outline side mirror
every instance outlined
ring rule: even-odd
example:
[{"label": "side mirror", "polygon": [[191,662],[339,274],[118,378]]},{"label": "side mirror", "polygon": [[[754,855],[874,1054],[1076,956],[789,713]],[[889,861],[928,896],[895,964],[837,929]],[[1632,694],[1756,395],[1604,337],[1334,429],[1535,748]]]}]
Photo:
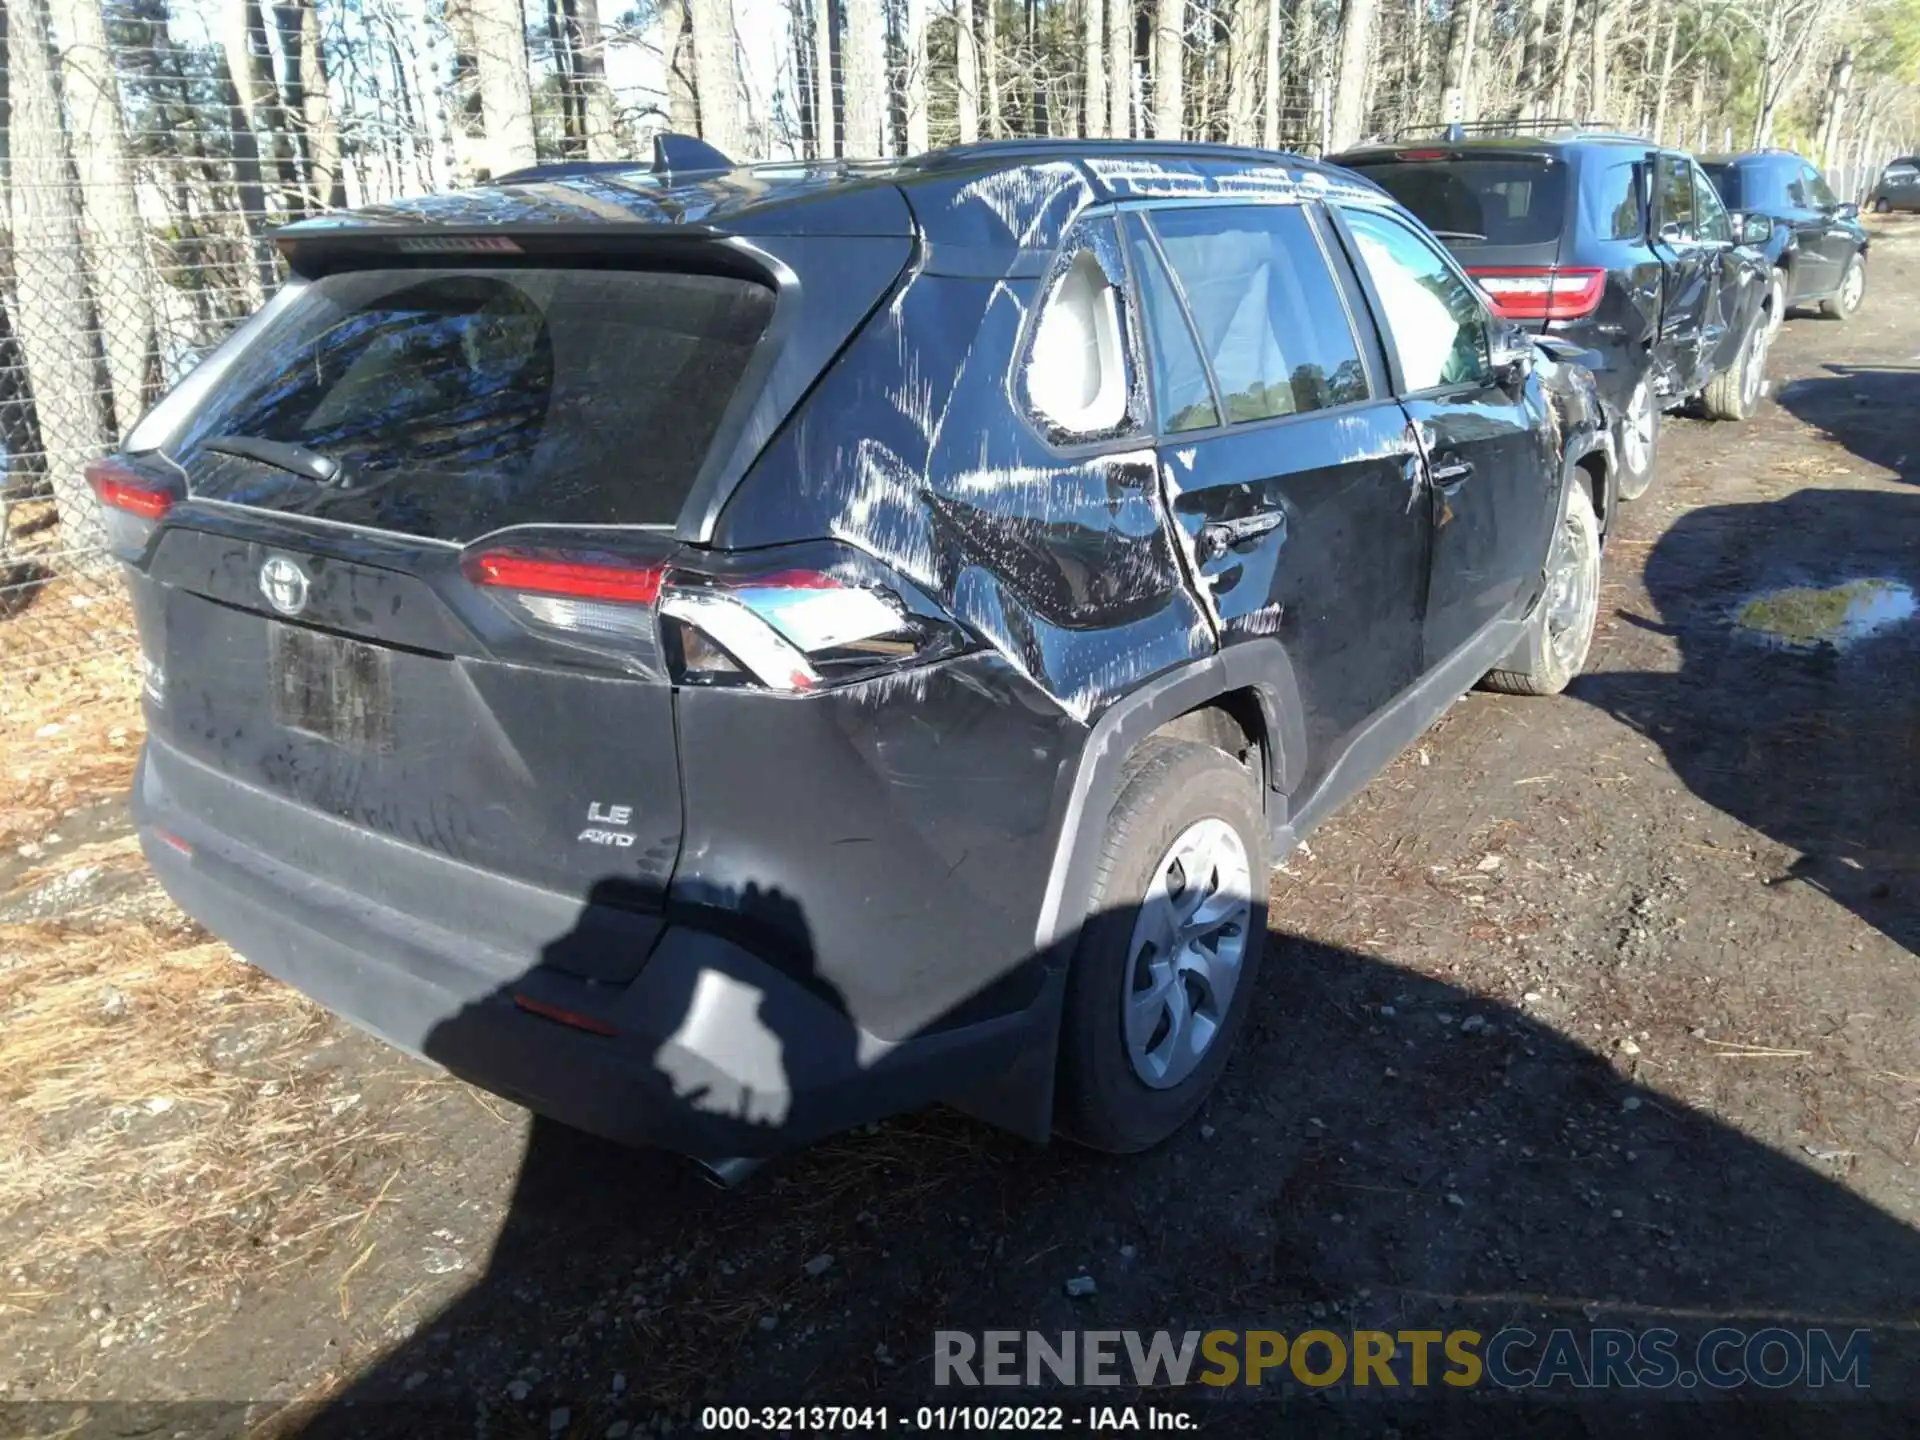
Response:
[{"label": "side mirror", "polygon": [[1772,237],[1773,223],[1769,216],[1753,213],[1744,213],[1737,217],[1736,234],[1738,243],[1747,246],[1764,246]]},{"label": "side mirror", "polygon": [[1835,207],[1833,213],[1835,218],[1844,221],[1856,221],[1860,213],[1860,207],[1852,202],[1844,202]]},{"label": "side mirror", "polygon": [[1489,358],[1495,384],[1512,394],[1518,394],[1532,372],[1535,354],[1533,334],[1515,323],[1495,326],[1489,338]]}]

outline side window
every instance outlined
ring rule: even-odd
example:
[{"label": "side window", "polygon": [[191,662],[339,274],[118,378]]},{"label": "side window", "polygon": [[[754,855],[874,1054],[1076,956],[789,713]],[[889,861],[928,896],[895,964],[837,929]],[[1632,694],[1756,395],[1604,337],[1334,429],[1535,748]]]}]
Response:
[{"label": "side window", "polygon": [[1805,188],[1815,208],[1831,209],[1838,204],[1837,199],[1819,171],[1809,166],[1804,168]]},{"label": "side window", "polygon": [[1365,400],[1370,396],[1367,379],[1343,300],[1305,211],[1297,205],[1158,209],[1150,220],[1184,296],[1230,424],[1299,413]]},{"label": "side window", "polygon": [[1108,273],[1120,269],[1117,253],[1103,261],[1096,241],[1113,250],[1111,221],[1097,221],[1069,238],[1065,261],[1054,268],[1026,358],[1024,380],[1028,404],[1059,440],[1097,439],[1123,430],[1129,422],[1129,393],[1120,291]]},{"label": "side window", "polygon": [[1704,241],[1732,243],[1734,237],[1731,222],[1725,207],[1710,181],[1695,164],[1692,168],[1698,217],[1697,224],[1697,236]]},{"label": "side window", "polygon": [[1682,157],[1662,154],[1657,159],[1658,224],[1664,232],[1668,226],[1676,227],[1671,237],[1690,241],[1697,237],[1694,191],[1690,163]]},{"label": "side window", "polygon": [[1592,206],[1592,212],[1582,218],[1584,231],[1618,240],[1638,239],[1644,234],[1643,195],[1643,165],[1632,161],[1620,161],[1601,166],[1583,190],[1583,203]]},{"label": "side window", "polygon": [[1155,404],[1161,432],[1170,433],[1213,427],[1220,423],[1206,369],[1182,305],[1155,245],[1139,215],[1130,215],[1124,220],[1131,267],[1140,297],[1148,338]]},{"label": "side window", "polygon": [[1397,219],[1373,210],[1342,208],[1385,314],[1384,318],[1407,392],[1418,392],[1444,386],[1489,383],[1491,376],[1487,311],[1476,292],[1429,242]]},{"label": "side window", "polygon": [[1787,199],[1792,206],[1803,209],[1813,208],[1814,202],[1807,188],[1804,171],[1796,171],[1787,178],[1786,189]]}]

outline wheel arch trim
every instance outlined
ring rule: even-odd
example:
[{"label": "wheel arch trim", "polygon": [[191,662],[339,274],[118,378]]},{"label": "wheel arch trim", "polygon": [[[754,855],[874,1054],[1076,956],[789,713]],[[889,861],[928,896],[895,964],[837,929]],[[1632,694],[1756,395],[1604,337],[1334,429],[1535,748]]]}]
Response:
[{"label": "wheel arch trim", "polygon": [[1305,725],[1299,690],[1285,648],[1272,636],[1232,642],[1215,654],[1162,673],[1098,715],[1081,750],[1063,809],[1036,928],[1036,948],[1043,952],[1069,938],[1087,918],[1089,889],[1097,860],[1101,833],[1099,824],[1118,795],[1123,765],[1140,743],[1169,721],[1227,695],[1247,691],[1256,697],[1266,733],[1260,737],[1265,774],[1261,778],[1269,811],[1293,785],[1304,765]]}]

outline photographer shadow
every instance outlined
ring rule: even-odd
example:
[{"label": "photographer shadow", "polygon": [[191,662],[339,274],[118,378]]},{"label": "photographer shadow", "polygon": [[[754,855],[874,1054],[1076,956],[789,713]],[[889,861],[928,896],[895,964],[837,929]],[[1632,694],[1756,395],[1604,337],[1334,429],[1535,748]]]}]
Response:
[{"label": "photographer shadow", "polygon": [[[1670,1325],[1694,1335],[1719,1324],[1873,1330],[1871,1396],[1834,1412],[1850,1434],[1911,1434],[1913,1297],[1920,1292],[1920,1239],[1907,1224],[1813,1168],[1637,1082],[1605,1058],[1517,1010],[1362,953],[1273,933],[1237,1056],[1201,1118],[1150,1153],[1096,1156],[1059,1142],[1043,1150],[946,1113],[920,1114],[823,1142],[725,1192],[676,1159],[534,1119],[492,1255],[465,1291],[321,1407],[284,1416],[280,1431],[331,1437],[462,1433],[600,1436],[621,1425],[690,1424],[701,1402],[913,1405],[1007,1396],[930,1390],[936,1329],[1275,1328],[1476,1329]],[[1564,1393],[1490,1409],[1429,1390],[1351,1406],[1295,1389],[1276,1406],[1217,1405],[1206,1412],[1216,1433],[1269,1434],[1281,1415],[1330,1433],[1375,1434],[1390,1416],[1403,1434],[1588,1434],[1698,1427],[1700,1405],[1613,1395],[1569,1410]],[[765,1102],[727,1109],[766,1140],[810,1138],[816,1117]],[[1813,1411],[1764,1396],[1744,1413],[1743,1434],[1789,1433]],[[471,1008],[448,1019],[427,1051],[460,1066]],[[760,1012],[781,1066],[819,1039],[783,1031],[781,1014]],[[1195,1388],[1146,1397],[1187,1406],[1236,1397]],[[660,1093],[695,1106],[711,1100],[663,1074]],[[1096,1297],[1069,1298],[1062,1276],[1098,1276]],[[1139,1399],[1133,1390],[1055,1399]]]}]

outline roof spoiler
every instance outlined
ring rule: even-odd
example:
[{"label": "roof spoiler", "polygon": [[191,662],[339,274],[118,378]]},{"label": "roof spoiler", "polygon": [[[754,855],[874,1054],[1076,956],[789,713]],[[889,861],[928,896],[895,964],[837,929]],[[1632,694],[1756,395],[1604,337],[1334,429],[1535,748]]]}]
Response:
[{"label": "roof spoiler", "polygon": [[[721,173],[737,168],[736,162],[714,147],[695,137],[669,132],[654,135],[651,171],[664,185],[701,175]],[[493,178],[486,183],[495,185],[540,182],[604,172],[631,172],[637,168],[633,162],[621,160],[605,161],[570,160],[523,167]]]}]

